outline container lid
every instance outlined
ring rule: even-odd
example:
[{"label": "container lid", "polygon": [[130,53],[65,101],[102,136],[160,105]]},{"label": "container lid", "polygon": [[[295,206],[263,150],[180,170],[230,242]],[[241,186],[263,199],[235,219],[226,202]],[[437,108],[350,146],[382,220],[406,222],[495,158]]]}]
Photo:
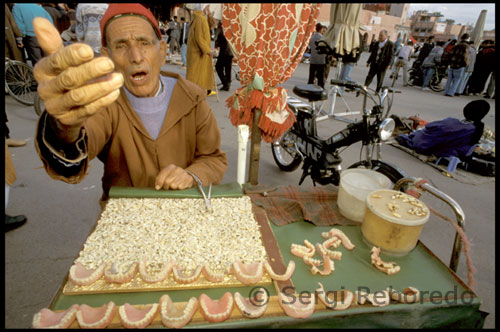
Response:
[{"label": "container lid", "polygon": [[375,214],[381,218],[390,222],[407,226],[416,226],[424,224],[428,221],[430,213],[428,207],[421,201],[405,193],[398,191],[386,189],[379,189],[369,194],[366,203],[367,207]]},{"label": "container lid", "polygon": [[368,169],[357,168],[355,169],[348,169],[341,172],[341,186],[347,191],[355,196],[359,196],[364,202],[368,193],[378,189],[386,188],[390,188],[392,183],[388,177],[381,173]]}]

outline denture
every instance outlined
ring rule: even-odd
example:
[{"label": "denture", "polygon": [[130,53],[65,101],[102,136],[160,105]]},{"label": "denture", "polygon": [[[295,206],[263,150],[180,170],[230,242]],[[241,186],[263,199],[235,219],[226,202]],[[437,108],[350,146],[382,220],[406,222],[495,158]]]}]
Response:
[{"label": "denture", "polygon": [[142,260],[139,264],[139,274],[142,280],[148,283],[155,283],[160,282],[166,279],[171,272],[174,266],[175,266],[175,262],[172,261],[164,265],[161,271],[157,273],[148,273],[147,268],[147,264],[149,263],[145,260]]},{"label": "denture", "polygon": [[260,287],[255,293],[254,299],[246,298],[238,292],[234,292],[234,299],[237,306],[240,311],[244,317],[251,318],[257,318],[262,316],[266,311],[269,298],[266,290]]},{"label": "denture", "polygon": [[230,292],[226,292],[219,300],[214,300],[209,297],[205,294],[201,294],[199,298],[200,307],[200,311],[206,320],[213,323],[216,322],[220,322],[224,321],[230,317],[233,309],[234,303],[233,297]]},{"label": "denture", "polygon": [[210,269],[206,263],[202,268],[201,272],[205,277],[208,280],[215,283],[224,281],[225,275],[224,273],[218,273]]},{"label": "denture", "polygon": [[198,299],[195,297],[191,297],[183,309],[178,309],[169,296],[170,295],[164,294],[160,299],[160,311],[162,323],[167,327],[172,328],[181,328],[186,325],[190,322],[198,307]]},{"label": "denture", "polygon": [[92,284],[103,276],[106,265],[104,262],[95,269],[87,269],[79,262],[70,267],[68,278],[73,284],[81,286],[91,285]]},{"label": "denture", "polygon": [[233,273],[238,280],[244,284],[247,285],[255,284],[261,280],[263,275],[263,266],[262,262],[258,262],[250,263],[246,264],[241,261],[233,263]]},{"label": "denture", "polygon": [[111,263],[109,264],[108,264],[104,272],[104,277],[107,282],[112,283],[125,283],[130,281],[135,275],[137,271],[138,264],[136,263],[131,264],[128,269],[125,273],[118,273],[116,270],[116,265]]},{"label": "denture", "polygon": [[80,305],[74,304],[68,309],[62,312],[55,312],[47,308],[43,308],[41,311],[34,315],[32,323],[32,328],[55,328],[59,329],[68,328],[72,324],[75,319],[79,306]]},{"label": "denture", "polygon": [[316,290],[317,296],[324,304],[327,308],[335,310],[346,310],[352,303],[354,298],[354,294],[350,290],[346,290],[331,292],[326,293],[322,284],[318,282],[319,287]]},{"label": "denture", "polygon": [[77,321],[81,328],[98,329],[106,328],[112,321],[115,315],[117,308],[114,302],[111,301],[106,304],[102,306],[97,308],[91,307],[85,304],[81,304],[76,314]]},{"label": "denture", "polygon": [[371,250],[371,262],[376,268],[385,273],[389,275],[395,274],[396,273],[400,271],[400,267],[395,264],[397,263],[393,262],[385,262],[379,257],[381,249],[378,247],[373,247]]},{"label": "denture", "polygon": [[285,295],[282,291],[278,291],[278,301],[281,307],[286,314],[291,317],[296,318],[306,318],[312,315],[315,309],[315,297],[314,293],[311,293],[311,297],[309,303],[302,300],[298,300],[298,295],[292,296]]},{"label": "denture", "polygon": [[147,305],[142,309],[138,309],[127,303],[119,307],[119,318],[123,326],[127,328],[144,328],[150,324],[154,318],[157,312],[159,307],[157,303]]},{"label": "denture", "polygon": [[181,284],[187,284],[192,283],[198,279],[200,277],[202,269],[202,266],[197,266],[195,270],[194,269],[190,275],[184,275],[182,269],[178,266],[174,266],[173,269],[173,277],[175,281]]},{"label": "denture", "polygon": [[272,268],[268,262],[269,261],[264,261],[264,266],[267,272],[272,279],[278,281],[285,281],[290,279],[295,269],[295,262],[292,260],[290,260],[286,270],[284,274],[280,275],[275,273]]}]

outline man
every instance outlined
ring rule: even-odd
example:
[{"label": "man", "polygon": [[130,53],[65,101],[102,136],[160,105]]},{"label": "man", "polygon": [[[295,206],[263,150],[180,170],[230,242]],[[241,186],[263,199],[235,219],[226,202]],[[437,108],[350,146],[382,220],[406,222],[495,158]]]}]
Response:
[{"label": "man", "polygon": [[76,10],[76,28],[75,30],[78,41],[88,44],[92,47],[96,56],[100,55],[101,43],[101,33],[99,23],[102,17],[108,8],[108,4],[104,3],[78,3]]},{"label": "man", "polygon": [[219,32],[215,41],[215,48],[219,48],[219,51],[216,64],[216,70],[219,77],[223,85],[220,91],[229,91],[231,83],[231,73],[233,58],[234,57],[229,45],[224,35],[222,24],[220,24]]},{"label": "man", "polygon": [[69,18],[64,10],[56,4],[54,3],[42,3],[42,6],[50,15],[51,16],[55,26],[59,32],[60,33],[61,33],[70,27],[70,22]]},{"label": "man", "polygon": [[182,59],[184,69],[186,68],[187,64],[186,56],[187,50],[187,42],[189,31],[189,24],[185,21],[185,17],[181,17],[181,26],[179,42],[180,46],[181,61]]},{"label": "man", "polygon": [[430,36],[428,39],[428,42],[423,45],[420,49],[419,55],[414,63],[414,67],[417,68],[423,63],[424,59],[428,56],[430,52],[434,47],[435,46],[434,41],[434,36]]},{"label": "man", "polygon": [[[15,183],[16,179],[16,173],[13,161],[11,156],[9,152],[7,143],[6,141],[5,148],[5,209],[7,209],[9,199],[10,187]],[[5,221],[4,228],[6,232],[13,230],[25,224],[27,220],[26,216],[22,215],[12,216],[5,214]]]},{"label": "man", "polygon": [[207,17],[202,10],[201,4],[190,4],[189,7],[192,11],[192,21],[190,26],[187,44],[187,62],[186,79],[197,84],[206,90],[209,96],[214,86],[215,79],[212,60],[211,38],[209,25]]},{"label": "man", "polygon": [[396,69],[399,65],[403,67],[403,86],[407,86],[408,84],[408,64],[410,60],[413,50],[412,43],[409,39],[405,46],[401,47],[395,54],[397,58],[394,70],[391,76],[392,78],[392,75],[396,75]]},{"label": "man", "polygon": [[23,46],[22,41],[22,34],[17,25],[7,4],[5,4],[5,56],[12,60],[23,61],[23,57],[22,50]]},{"label": "man", "polygon": [[469,47],[469,62],[465,69],[464,73],[461,77],[459,84],[456,91],[455,96],[461,95],[465,95],[465,88],[474,68],[476,57],[476,50],[474,47],[474,42],[472,41],[468,41]]},{"label": "man", "polygon": [[171,54],[176,54],[174,53],[180,52],[179,40],[180,36],[180,25],[178,21],[177,20],[177,16],[174,16],[172,20],[168,23],[168,28],[170,32],[169,45],[170,50]]},{"label": "man", "polygon": [[316,42],[320,40],[322,36],[321,32],[324,26],[320,23],[316,23],[316,32],[311,36],[309,43],[310,50],[310,62],[309,73],[308,84],[314,84],[314,80],[317,79],[317,85],[324,89],[325,74],[326,54],[319,54],[317,49]]},{"label": "man", "polygon": [[33,3],[17,3],[13,5],[12,14],[23,36],[22,43],[26,49],[28,56],[28,58],[31,62],[33,66],[43,57],[42,51],[37,41],[32,23],[33,19],[37,17],[43,17],[47,19],[52,23],[54,23],[48,12],[40,5]]},{"label": "man", "polygon": [[444,43],[443,41],[438,41],[436,45],[429,54],[424,60],[422,64],[423,74],[423,79],[422,90],[427,91],[431,90],[428,87],[428,86],[435,71],[435,65],[441,65],[442,55],[444,51],[443,47]]},{"label": "man", "polygon": [[375,75],[377,76],[377,83],[376,92],[379,92],[382,86],[386,70],[389,69],[391,60],[393,56],[394,45],[388,38],[388,34],[386,30],[381,30],[379,34],[378,43],[374,44],[371,49],[371,53],[368,59],[367,64],[370,68],[364,83],[365,86],[368,87],[372,81]]},{"label": "man", "polygon": [[395,137],[396,141],[400,144],[414,150],[420,154],[429,155],[433,154],[438,157],[447,157],[454,156],[462,159],[466,157],[472,146],[478,143],[484,129],[484,124],[482,121],[489,111],[490,107],[489,103],[483,100],[475,100],[468,103],[463,109],[464,120],[451,117],[429,123],[421,130],[417,130],[407,135],[403,134]]},{"label": "man", "polygon": [[473,72],[469,80],[468,89],[468,93],[475,95],[482,93],[485,87],[487,80],[491,73],[495,71],[495,67],[497,62],[495,55],[495,48],[493,40],[485,40],[479,48],[476,60],[474,67]]},{"label": "man", "polygon": [[448,77],[444,91],[444,95],[450,97],[454,96],[459,83],[461,78],[469,62],[469,46],[467,42],[469,38],[469,34],[466,33],[461,36],[461,42],[455,46],[454,46],[449,55],[449,64]]},{"label": "man", "polygon": [[194,186],[194,175],[205,185],[220,183],[227,166],[226,154],[220,150],[221,138],[219,128],[207,102],[205,90],[173,73],[159,72],[165,62],[167,44],[163,40],[156,20],[151,12],[140,4],[110,4],[100,23],[102,39],[101,57],[93,58],[93,50],[88,45],[78,43],[62,48],[62,43],[55,28],[45,20],[36,20],[35,24],[38,40],[50,56],[41,60],[33,71],[39,84],[38,89],[46,108],[37,125],[36,147],[47,172],[51,177],[70,183],[78,183],[86,176],[90,160],[97,157],[104,163],[103,188],[103,200],[107,199],[111,186],[153,187],[157,189],[185,189]]}]

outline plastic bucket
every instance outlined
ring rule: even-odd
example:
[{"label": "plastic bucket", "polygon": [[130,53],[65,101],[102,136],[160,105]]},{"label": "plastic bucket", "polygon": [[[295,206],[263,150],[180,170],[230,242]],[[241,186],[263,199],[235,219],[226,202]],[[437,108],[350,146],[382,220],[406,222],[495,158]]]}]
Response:
[{"label": "plastic bucket", "polygon": [[386,176],[378,172],[368,169],[354,168],[356,169],[348,169],[341,172],[340,184],[337,203],[339,208],[339,212],[345,217],[356,222],[363,222],[365,213],[366,199],[369,193],[379,189],[387,189],[391,188],[392,184],[391,180]]}]

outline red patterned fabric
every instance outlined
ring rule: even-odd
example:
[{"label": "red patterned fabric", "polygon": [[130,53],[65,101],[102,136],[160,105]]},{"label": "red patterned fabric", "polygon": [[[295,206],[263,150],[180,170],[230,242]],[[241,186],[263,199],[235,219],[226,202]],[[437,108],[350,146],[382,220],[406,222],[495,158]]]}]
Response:
[{"label": "red patterned fabric", "polygon": [[286,105],[287,94],[286,90],[278,85],[290,78],[300,61],[307,46],[314,29],[319,12],[319,4],[281,3],[242,4],[238,3],[227,3],[222,5],[222,20],[224,35],[236,53],[240,70],[240,82],[242,86],[231,97],[226,100],[227,105],[230,109],[230,120],[235,127],[241,124],[252,125],[253,115],[253,109],[258,108],[263,111],[258,125],[262,132],[262,140],[270,142],[278,138],[293,125],[295,118],[293,114]]}]

